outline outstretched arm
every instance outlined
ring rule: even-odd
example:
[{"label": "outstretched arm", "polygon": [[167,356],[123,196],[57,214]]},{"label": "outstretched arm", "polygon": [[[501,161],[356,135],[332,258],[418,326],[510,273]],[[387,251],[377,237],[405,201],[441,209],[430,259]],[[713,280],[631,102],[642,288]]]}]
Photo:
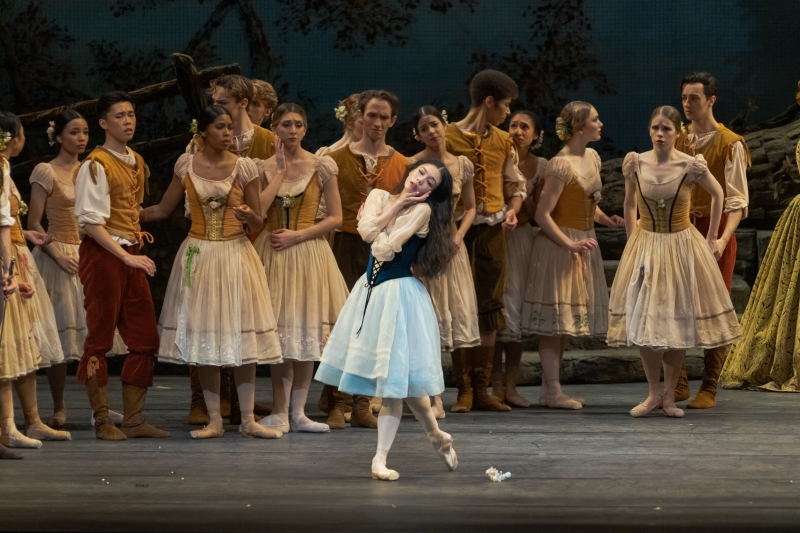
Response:
[{"label": "outstretched arm", "polygon": [[184,188],[177,174],[173,174],[172,180],[167,190],[163,196],[160,203],[140,210],[140,222],[149,222],[162,220],[168,217],[179,203],[184,197]]}]

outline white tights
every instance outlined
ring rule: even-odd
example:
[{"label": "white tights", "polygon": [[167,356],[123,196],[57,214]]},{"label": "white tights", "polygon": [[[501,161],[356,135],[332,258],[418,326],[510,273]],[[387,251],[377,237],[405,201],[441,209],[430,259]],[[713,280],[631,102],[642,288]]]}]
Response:
[{"label": "white tights", "polygon": [[[373,472],[394,472],[387,469],[386,464],[387,457],[396,435],[402,415],[403,405],[403,400],[395,398],[382,398],[382,406],[378,418],[378,440],[376,454],[373,460]],[[409,398],[405,400],[427,434],[434,432],[439,432],[439,427],[431,406],[429,396]]]},{"label": "white tights", "polygon": [[259,422],[262,426],[286,432],[290,430],[290,415],[291,417],[291,430],[301,432],[329,432],[329,427],[325,424],[312,421],[306,416],[304,411],[313,375],[313,361],[296,361],[290,360],[279,364],[270,365],[270,370],[273,388],[273,413]]}]

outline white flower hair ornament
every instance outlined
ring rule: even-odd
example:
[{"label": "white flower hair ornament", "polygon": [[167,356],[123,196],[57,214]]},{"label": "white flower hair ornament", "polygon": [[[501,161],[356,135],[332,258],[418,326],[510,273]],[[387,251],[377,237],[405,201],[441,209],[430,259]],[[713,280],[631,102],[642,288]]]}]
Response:
[{"label": "white flower hair ornament", "polygon": [[54,146],[56,143],[55,128],[54,130],[55,122],[50,120],[49,125],[49,126],[46,131],[48,137],[49,145],[50,146]]},{"label": "white flower hair ornament", "polygon": [[194,134],[197,134],[198,130],[198,123],[196,119],[192,119],[191,123],[190,124],[190,132]]},{"label": "white flower hair ornament", "polygon": [[335,109],[335,117],[342,122],[346,122],[347,116],[347,108],[345,105],[345,100],[340,100],[338,105]]},{"label": "white flower hair ornament", "polygon": [[449,123],[448,115],[446,111],[447,110],[441,110],[441,115],[445,125],[446,127]]},{"label": "white flower hair ornament", "polygon": [[0,151],[4,151],[5,150],[12,139],[11,133],[10,132],[6,132],[1,129],[0,130]]}]

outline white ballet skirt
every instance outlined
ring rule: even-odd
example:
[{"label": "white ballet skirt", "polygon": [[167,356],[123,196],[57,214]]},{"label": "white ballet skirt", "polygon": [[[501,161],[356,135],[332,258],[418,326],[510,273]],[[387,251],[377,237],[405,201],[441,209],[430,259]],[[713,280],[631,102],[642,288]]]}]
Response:
[{"label": "white ballet skirt", "polygon": [[[246,236],[225,240],[205,240],[189,236],[182,244],[175,259],[167,287],[159,324],[161,336],[158,361],[182,364],[234,367],[252,363],[261,364],[273,364],[282,362],[279,340],[264,269],[255,250]],[[206,180],[194,173],[191,167],[192,154],[183,154],[174,167],[184,186],[188,175],[201,198],[228,196],[236,179],[240,188],[259,176],[255,165],[250,159],[240,158],[228,179],[218,181]],[[187,286],[187,252],[190,247],[196,247],[200,252],[191,256],[189,279],[191,286]]]},{"label": "white ballet skirt", "polygon": [[[253,244],[264,266],[271,295],[272,308],[277,320],[283,360],[310,361],[319,361],[325,340],[330,333],[348,297],[348,290],[328,242],[321,236],[300,242],[287,249],[277,251],[270,245],[270,232],[264,230]],[[295,180],[282,182],[277,197],[310,195],[309,182],[315,179],[322,197],[325,184],[338,172],[335,162],[329,157],[321,157],[310,173]],[[267,182],[271,181],[272,175],[265,170]]]},{"label": "white ballet skirt", "polygon": [[[439,330],[431,299],[422,283],[411,276],[388,280],[373,287],[369,296],[369,305],[364,312],[369,292],[366,273],[357,282],[344,307],[325,347],[315,379],[337,387],[343,392],[388,398],[420,397],[440,394],[445,389],[441,364]],[[430,208],[424,203],[409,207],[397,217],[394,226],[378,231],[375,221],[391,196],[388,192],[375,189],[368,197],[357,229],[366,242],[372,242],[371,251],[377,261],[390,262],[412,236],[427,237]]]}]

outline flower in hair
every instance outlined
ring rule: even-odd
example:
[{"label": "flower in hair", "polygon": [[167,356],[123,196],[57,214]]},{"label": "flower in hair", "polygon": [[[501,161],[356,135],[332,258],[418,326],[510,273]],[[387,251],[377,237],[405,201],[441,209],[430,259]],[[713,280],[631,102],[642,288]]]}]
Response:
[{"label": "flower in hair", "polygon": [[55,122],[50,120],[49,125],[49,126],[46,131],[48,138],[50,147],[56,144],[56,139],[54,125],[55,127]]},{"label": "flower in hair", "polygon": [[340,100],[338,105],[335,109],[335,115],[336,119],[341,120],[339,121],[345,122],[347,117],[347,108],[345,105],[345,100]]},{"label": "flower in hair", "polygon": [[444,122],[446,126],[449,122],[448,119],[448,115],[446,111],[447,110],[441,110],[441,115],[444,121]]},{"label": "flower in hair", "polygon": [[556,133],[559,139],[564,142],[568,141],[572,135],[572,128],[570,123],[560,117],[556,119]]},{"label": "flower in hair", "polygon": [[198,130],[198,123],[196,119],[192,119],[190,126],[190,132],[194,134],[197,134]]},{"label": "flower in hair", "polygon": [[679,133],[687,133],[686,127],[685,126],[682,121],[679,121]]},{"label": "flower in hair", "polygon": [[0,130],[0,151],[4,151],[5,150],[12,139],[11,133],[10,132],[6,132],[1,129]]},{"label": "flower in hair", "polygon": [[532,152],[536,150],[542,146],[544,137],[544,131],[541,131],[536,141],[530,146],[529,151]]},{"label": "flower in hair", "polygon": [[415,138],[416,138],[418,134],[417,135],[417,131],[415,127],[412,127],[412,133]]}]

